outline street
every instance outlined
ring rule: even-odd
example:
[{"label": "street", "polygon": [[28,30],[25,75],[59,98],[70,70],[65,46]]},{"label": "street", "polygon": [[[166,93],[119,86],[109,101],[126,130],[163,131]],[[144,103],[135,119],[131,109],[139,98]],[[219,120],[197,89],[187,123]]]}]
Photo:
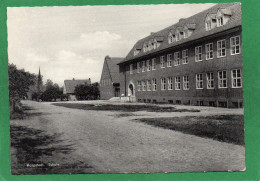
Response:
[{"label": "street", "polygon": [[[51,105],[50,103],[42,103],[30,101],[23,101],[23,104],[33,109],[27,111],[32,115],[23,120],[10,120],[11,127],[21,127],[34,130],[39,130],[38,135],[45,135],[55,141],[45,142],[49,139],[43,139],[44,144],[34,148],[37,149],[59,148],[46,154],[37,155],[37,163],[44,162],[51,165],[54,169],[52,173],[64,173],[68,172],[77,173],[119,173],[150,172],[179,172],[202,171],[236,171],[245,169],[245,151],[244,146],[230,144],[179,132],[155,127],[134,121],[131,122],[132,116],[119,117],[115,116],[117,113],[110,111],[90,111],[74,109]],[[20,173],[16,165],[19,161],[18,147],[12,146],[11,150],[12,156],[12,172]],[[29,167],[38,166],[34,163],[22,163]],[[74,165],[69,168],[64,165]],[[32,139],[37,140],[36,134]],[[189,113],[196,115],[197,113]]]}]

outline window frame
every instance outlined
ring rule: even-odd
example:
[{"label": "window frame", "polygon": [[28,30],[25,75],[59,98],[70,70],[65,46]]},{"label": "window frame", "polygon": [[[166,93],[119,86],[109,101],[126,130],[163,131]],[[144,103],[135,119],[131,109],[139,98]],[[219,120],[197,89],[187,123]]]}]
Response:
[{"label": "window frame", "polygon": [[[233,69],[231,71],[231,82],[232,88],[242,88],[243,87],[242,82],[242,73],[241,69]],[[240,77],[234,77],[233,74],[234,76],[233,71],[236,71],[236,75],[237,75],[237,71],[239,70],[240,72]],[[239,86],[234,86],[233,84],[235,79],[236,81],[236,85],[237,85],[237,80],[239,80],[240,78],[240,84],[242,85]]]},{"label": "window frame", "polygon": [[[217,58],[227,57],[226,56],[226,48],[227,50],[226,43],[226,39],[221,39],[223,40],[218,40],[217,43]],[[225,49],[225,54],[223,57],[222,52],[223,54],[222,50]],[[225,43],[225,47],[223,48],[222,42],[224,41]],[[221,42],[221,47],[219,47],[219,42]],[[219,54],[219,50],[221,53],[221,57]]]},{"label": "window frame", "polygon": [[[188,49],[184,49],[186,50],[182,50],[182,64],[188,64],[189,63],[188,60]],[[186,51],[185,55],[186,54],[184,57],[184,51],[185,53]],[[184,60],[185,57],[185,62]]]},{"label": "window frame", "polygon": [[[214,89],[215,88],[214,81],[214,73],[212,72],[207,72],[206,75],[206,84],[207,82],[206,86],[207,84],[207,89]],[[208,86],[212,84],[209,84],[209,82],[211,82],[212,82],[213,86]]]},{"label": "window frame", "polygon": [[156,70],[156,58],[152,58],[152,70]]},{"label": "window frame", "polygon": [[146,69],[147,73],[149,71],[151,71],[151,67],[150,60],[146,60],[146,67],[147,71]]},{"label": "window frame", "polygon": [[[236,55],[240,54],[241,50],[240,39],[240,35],[236,35],[238,36],[231,37],[230,40],[230,54],[232,55]],[[235,39],[235,43],[236,44],[232,45],[232,38],[234,38]],[[236,43],[236,39],[235,38],[238,38],[239,40],[238,46]],[[236,51],[236,46],[240,47],[238,48],[239,52],[237,54]],[[235,53],[232,53],[232,48],[234,48]]]},{"label": "window frame", "polygon": [[146,83],[147,81],[147,91],[152,91],[152,87],[151,80],[147,80]]},{"label": "window frame", "polygon": [[[175,79],[175,90],[181,90],[181,77],[180,76],[176,76]],[[179,81],[176,80],[179,79]]]},{"label": "window frame", "polygon": [[144,80],[142,80],[142,91],[146,91],[146,81]]},{"label": "window frame", "polygon": [[146,61],[142,61],[142,72],[146,72],[146,69],[145,71],[146,67]]},{"label": "window frame", "polygon": [[173,90],[173,78],[172,77],[168,77],[167,79],[168,85],[168,90]]},{"label": "window frame", "polygon": [[157,82],[155,78],[153,78],[152,81],[152,91],[156,91],[157,89]]},{"label": "window frame", "polygon": [[[197,75],[196,73],[196,89],[203,89],[203,74],[202,73],[198,73]],[[198,83],[200,83],[201,82],[202,83],[200,88],[199,86],[198,88]],[[201,80],[198,80],[198,75],[200,77],[201,74]]]},{"label": "window frame", "polygon": [[[162,91],[166,90],[166,78],[162,77],[161,80],[161,89]],[[164,81],[163,82],[163,80],[164,80]]]},{"label": "window frame", "polygon": [[[165,68],[165,56],[163,55],[164,56],[160,56],[160,66],[161,68]],[[163,66],[162,67],[162,65],[163,65]]]},{"label": "window frame", "polygon": [[[228,83],[227,80],[228,82],[227,77],[227,71],[225,70],[221,71],[218,71],[218,88],[221,89],[225,89],[229,86],[227,86]],[[222,85],[224,80],[225,80],[226,84],[226,87],[220,86],[222,81]],[[224,71],[226,76],[224,79],[223,77],[223,73]],[[222,78],[220,78],[220,73],[222,73]]]},{"label": "window frame", "polygon": [[[178,51],[176,52],[174,52],[174,66],[179,66],[180,64],[180,52]],[[176,56],[177,55],[179,56]]]},{"label": "window frame", "polygon": [[[198,46],[196,46],[195,49],[195,62],[201,62],[202,60],[202,49],[202,45]],[[201,58],[201,59],[197,59],[197,56],[200,56]],[[199,51],[196,49],[200,49],[201,51],[201,52],[197,52]]]},{"label": "window frame", "polygon": [[[205,47],[206,60],[209,60],[214,59],[214,50],[213,43],[207,43],[205,46]],[[211,52],[212,53],[212,57],[208,57],[208,54],[209,56]],[[212,49],[210,49],[210,44],[211,46],[212,44]],[[209,49],[207,49],[208,47]]]},{"label": "window frame", "polygon": [[[183,78],[183,90],[189,90],[190,86],[189,88],[189,76],[188,75],[184,75]],[[185,79],[186,76],[186,81]],[[185,87],[185,85],[186,85],[186,86]]]},{"label": "window frame", "polygon": [[[172,54],[167,54],[167,67],[172,67]],[[169,59],[169,57],[170,57],[170,58]]]},{"label": "window frame", "polygon": [[138,80],[137,83],[137,87],[138,87],[137,91],[141,91],[142,89],[141,90],[142,84],[140,80]]}]

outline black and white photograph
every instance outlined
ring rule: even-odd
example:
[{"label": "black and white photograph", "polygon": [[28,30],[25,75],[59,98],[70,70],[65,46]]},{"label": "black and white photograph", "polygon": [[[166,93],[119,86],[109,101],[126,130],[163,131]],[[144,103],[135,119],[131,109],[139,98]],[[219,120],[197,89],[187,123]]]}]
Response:
[{"label": "black and white photograph", "polygon": [[199,4],[116,5],[92,6],[67,6],[7,7],[9,96],[11,175],[61,174],[145,173],[196,172],[235,172],[246,170],[245,159],[243,81],[241,3]]}]

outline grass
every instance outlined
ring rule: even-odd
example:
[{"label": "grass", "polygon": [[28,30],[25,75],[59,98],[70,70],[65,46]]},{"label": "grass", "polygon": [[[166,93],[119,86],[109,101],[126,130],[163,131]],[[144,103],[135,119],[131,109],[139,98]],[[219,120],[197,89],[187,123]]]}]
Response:
[{"label": "grass", "polygon": [[87,104],[69,103],[54,103],[53,105],[76,109],[88,110],[107,111],[117,111],[134,112],[139,111],[158,112],[200,112],[199,110],[179,109],[177,109],[171,106],[165,107],[158,106],[154,105],[129,105],[131,104],[125,105],[117,105],[107,104],[105,105],[101,104],[97,105],[91,104]]},{"label": "grass", "polygon": [[167,129],[174,130],[193,135],[209,138],[220,141],[240,145],[245,145],[244,138],[244,115],[222,115],[220,116],[215,116],[197,117],[191,116],[183,117],[161,118],[149,118],[135,119],[140,122],[159,127]]}]

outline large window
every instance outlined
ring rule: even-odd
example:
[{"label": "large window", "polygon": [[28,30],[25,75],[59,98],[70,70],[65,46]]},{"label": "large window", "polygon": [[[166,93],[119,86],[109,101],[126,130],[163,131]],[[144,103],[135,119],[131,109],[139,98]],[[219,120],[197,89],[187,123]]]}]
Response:
[{"label": "large window", "polygon": [[180,65],[180,53],[179,52],[175,52],[174,55],[174,66],[176,66]]},{"label": "large window", "polygon": [[180,90],[181,88],[181,81],[179,76],[177,77],[175,77],[175,90]]},{"label": "large window", "polygon": [[152,60],[152,70],[156,70],[156,59],[154,57]]},{"label": "large window", "polygon": [[146,63],[147,67],[147,71],[150,71],[151,69],[150,60],[147,60]]},{"label": "large window", "polygon": [[142,83],[142,91],[146,91],[146,81],[143,80]]},{"label": "large window", "polygon": [[137,81],[138,89],[138,91],[141,91],[141,81]]},{"label": "large window", "polygon": [[202,61],[202,46],[198,46],[196,47],[195,48],[195,62]]},{"label": "large window", "polygon": [[188,64],[188,49],[184,50],[182,52],[182,63],[184,64]]},{"label": "large window", "polygon": [[151,91],[152,85],[151,84],[151,80],[147,80],[147,91]]},{"label": "large window", "polygon": [[165,56],[161,56],[160,58],[160,62],[161,68],[165,68]]},{"label": "large window", "polygon": [[196,74],[196,89],[203,89],[203,74]]},{"label": "large window", "polygon": [[206,60],[213,59],[213,43],[208,43],[210,44],[206,44],[205,49],[206,47]]},{"label": "large window", "polygon": [[166,90],[166,79],[165,78],[161,78],[161,90]]},{"label": "large window", "polygon": [[141,71],[141,63],[139,62],[137,62],[137,73],[140,73]]},{"label": "large window", "polygon": [[242,86],[242,81],[241,70],[239,69],[235,69],[231,71],[232,81],[232,88],[241,88]]},{"label": "large window", "polygon": [[142,61],[142,72],[145,72],[145,61]]},{"label": "large window", "polygon": [[230,47],[231,55],[239,54],[240,52],[240,36],[234,36],[236,37],[231,37],[230,40]]},{"label": "large window", "polygon": [[130,64],[130,74],[133,74],[133,64]]},{"label": "large window", "polygon": [[173,90],[173,81],[172,77],[168,77],[168,90]]},{"label": "large window", "polygon": [[186,74],[186,76],[183,76],[183,90],[189,90],[189,78]]},{"label": "large window", "polygon": [[156,79],[154,79],[156,78],[152,79],[152,91],[156,91],[157,89]]},{"label": "large window", "polygon": [[167,67],[171,67],[172,65],[172,54],[168,54],[167,57]]},{"label": "large window", "polygon": [[206,74],[207,78],[207,89],[213,89],[214,87],[214,77],[213,72],[210,72]]},{"label": "large window", "polygon": [[225,57],[226,55],[226,41],[224,40],[219,40],[221,41],[217,41],[217,57]]},{"label": "large window", "polygon": [[227,75],[226,71],[221,71],[219,72],[218,73],[218,87],[221,88],[227,88]]}]

